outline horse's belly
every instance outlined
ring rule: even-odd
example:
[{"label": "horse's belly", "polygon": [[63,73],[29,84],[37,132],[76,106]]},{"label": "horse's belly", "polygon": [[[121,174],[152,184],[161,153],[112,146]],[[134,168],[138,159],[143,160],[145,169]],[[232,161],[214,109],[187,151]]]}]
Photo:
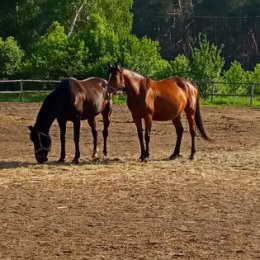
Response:
[{"label": "horse's belly", "polygon": [[180,115],[179,113],[154,113],[153,118],[154,121],[165,121],[172,120]]},{"label": "horse's belly", "polygon": [[158,121],[165,121],[172,120],[179,116],[182,112],[183,111],[185,106],[184,103],[175,103],[164,101],[165,102],[160,102],[156,103],[155,101],[154,113],[153,116],[153,120]]}]

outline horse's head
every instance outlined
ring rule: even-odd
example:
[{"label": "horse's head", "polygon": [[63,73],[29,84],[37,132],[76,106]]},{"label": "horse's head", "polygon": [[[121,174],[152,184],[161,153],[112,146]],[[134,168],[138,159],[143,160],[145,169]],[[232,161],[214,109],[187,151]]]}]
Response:
[{"label": "horse's head", "polygon": [[50,151],[51,147],[51,139],[49,135],[42,132],[39,132],[37,128],[32,126],[28,126],[28,128],[30,131],[30,138],[34,145],[34,147],[35,157],[38,163],[43,163],[47,161],[48,161],[48,152]]},{"label": "horse's head", "polygon": [[123,73],[123,69],[116,63],[114,68],[112,65],[108,64],[108,87],[107,92],[109,96],[112,94],[113,94],[120,90],[123,90],[125,86],[124,82]]}]

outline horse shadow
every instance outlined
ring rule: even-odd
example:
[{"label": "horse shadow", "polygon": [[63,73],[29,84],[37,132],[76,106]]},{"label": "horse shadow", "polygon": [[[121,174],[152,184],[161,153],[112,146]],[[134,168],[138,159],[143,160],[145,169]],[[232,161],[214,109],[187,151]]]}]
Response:
[{"label": "horse shadow", "polygon": [[22,168],[30,166],[36,165],[36,163],[27,162],[15,161],[0,161],[0,170],[7,169],[13,169]]},{"label": "horse shadow", "polygon": [[[65,166],[77,166],[96,165],[102,165],[121,164],[125,162],[125,161],[121,159],[117,158],[94,158],[96,159],[80,161],[78,164],[74,164],[73,162],[67,161],[60,163],[56,161],[47,161],[49,162],[43,164],[42,165],[46,165],[58,167]],[[0,170],[7,169],[14,169],[30,167],[39,166],[42,164],[35,162],[14,161],[13,161],[0,161]]]}]

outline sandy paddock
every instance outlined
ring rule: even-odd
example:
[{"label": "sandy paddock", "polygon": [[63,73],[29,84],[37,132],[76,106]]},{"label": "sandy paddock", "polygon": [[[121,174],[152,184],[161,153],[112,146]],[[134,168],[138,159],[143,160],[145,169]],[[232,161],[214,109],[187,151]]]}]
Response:
[{"label": "sandy paddock", "polygon": [[[223,107],[202,107],[202,114],[207,131],[215,139],[215,143],[209,143],[197,138],[197,152],[195,161],[189,161],[190,145],[190,134],[185,130],[182,148],[183,157],[175,161],[166,160],[173,150],[175,139],[175,131],[170,122],[154,123],[151,140],[151,160],[147,163],[141,163],[137,160],[139,156],[139,144],[130,113],[124,105],[114,106],[108,142],[108,158],[103,160],[100,152],[100,159],[95,161],[91,160],[92,139],[89,127],[83,122],[81,133],[81,164],[76,166],[71,164],[74,152],[72,137],[72,124],[69,124],[67,136],[67,163],[60,165],[55,163],[59,156],[59,132],[56,122],[52,127],[51,132],[53,147],[46,165],[35,164],[32,145],[29,140],[26,126],[34,123],[40,104],[22,103],[0,103],[0,249],[0,259],[156,259],[260,259],[260,111],[255,109]],[[102,127],[101,117],[98,117],[100,151],[102,151],[101,131]],[[187,121],[183,115],[184,126],[187,131]]]}]

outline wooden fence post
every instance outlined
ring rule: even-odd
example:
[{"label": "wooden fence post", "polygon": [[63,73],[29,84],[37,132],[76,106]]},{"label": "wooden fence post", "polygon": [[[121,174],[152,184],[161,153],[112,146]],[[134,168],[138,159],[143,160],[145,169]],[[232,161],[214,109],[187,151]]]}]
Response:
[{"label": "wooden fence post", "polygon": [[250,102],[250,107],[254,106],[253,105],[254,91],[255,87],[253,83],[251,89]]},{"label": "wooden fence post", "polygon": [[211,103],[213,103],[213,101],[215,93],[215,85],[213,82],[211,89]]},{"label": "wooden fence post", "polygon": [[20,84],[20,92],[19,99],[21,103],[23,100],[23,82],[21,79]]}]

